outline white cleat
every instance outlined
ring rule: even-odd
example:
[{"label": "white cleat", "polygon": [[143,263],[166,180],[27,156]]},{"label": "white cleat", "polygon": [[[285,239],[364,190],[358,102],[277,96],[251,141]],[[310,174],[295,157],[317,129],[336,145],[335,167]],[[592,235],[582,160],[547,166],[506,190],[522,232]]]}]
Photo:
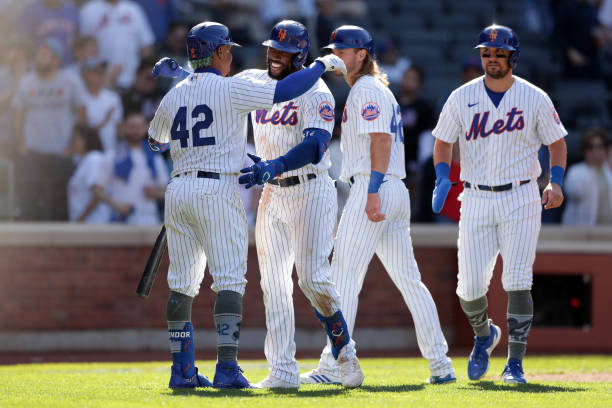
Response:
[{"label": "white cleat", "polygon": [[308,372],[300,375],[300,384],[310,384],[341,385],[342,381],[341,377],[335,374],[334,372],[317,368],[315,368]]},{"label": "white cleat", "polygon": [[347,358],[345,353],[346,347],[343,347],[337,359],[337,362],[340,368],[341,374],[342,385],[347,388],[354,388],[359,387],[362,383],[364,379],[364,375],[360,367],[359,361],[356,355],[351,358]]},{"label": "white cleat", "polygon": [[269,374],[265,379],[257,383],[253,384],[253,388],[260,389],[285,388],[284,389],[299,389],[299,383],[297,384],[286,381],[275,377]]}]

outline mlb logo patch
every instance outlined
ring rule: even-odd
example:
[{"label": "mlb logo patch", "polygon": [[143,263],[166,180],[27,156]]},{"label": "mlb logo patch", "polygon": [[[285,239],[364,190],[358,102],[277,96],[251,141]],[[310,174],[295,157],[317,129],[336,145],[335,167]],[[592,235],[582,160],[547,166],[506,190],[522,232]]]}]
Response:
[{"label": "mlb logo patch", "polygon": [[380,107],[374,102],[366,102],[368,103],[364,104],[361,110],[361,116],[367,121],[372,121],[376,119],[380,114]]},{"label": "mlb logo patch", "polygon": [[561,124],[561,122],[558,114],[554,107],[552,113],[553,118],[556,124],[559,125]]},{"label": "mlb logo patch", "polygon": [[329,101],[322,101],[318,107],[318,112],[322,119],[328,122],[333,121],[334,117],[334,111]]}]

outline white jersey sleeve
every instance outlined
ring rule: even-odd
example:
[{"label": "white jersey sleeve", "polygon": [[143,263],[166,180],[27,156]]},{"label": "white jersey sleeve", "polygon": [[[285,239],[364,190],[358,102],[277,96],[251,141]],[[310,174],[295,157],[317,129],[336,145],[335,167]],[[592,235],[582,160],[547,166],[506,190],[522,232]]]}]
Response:
[{"label": "white jersey sleeve", "polygon": [[456,100],[456,93],[453,92],[448,98],[443,107],[438,120],[437,124],[432,133],[436,138],[448,143],[455,143],[460,135],[462,128],[460,120],[460,113],[458,112]]},{"label": "white jersey sleeve", "polygon": [[262,79],[259,74],[259,70],[247,70],[238,74],[232,78],[230,90],[230,99],[234,109],[239,112],[246,113],[260,108],[269,109],[274,105],[274,97],[277,81],[272,79]]},{"label": "white jersey sleeve", "polygon": [[568,132],[566,131],[552,102],[548,96],[544,94],[538,107],[536,122],[536,130],[538,137],[544,145],[549,145],[566,136]]},{"label": "white jersey sleeve", "polygon": [[161,143],[170,143],[170,131],[172,122],[170,117],[167,111],[167,103],[168,94],[166,94],[160,103],[154,116],[154,117],[150,123],[148,133],[150,137]]},{"label": "white jersey sleeve", "polygon": [[394,108],[389,102],[383,93],[378,90],[362,87],[353,100],[359,116],[356,120],[356,133],[359,135],[375,133],[383,133],[392,134],[391,125],[394,112]]},{"label": "white jersey sleeve", "polygon": [[314,92],[308,99],[304,99],[305,102],[303,118],[303,129],[316,128],[325,130],[331,134],[333,133],[334,123],[334,117],[335,101],[331,93],[319,92]]}]

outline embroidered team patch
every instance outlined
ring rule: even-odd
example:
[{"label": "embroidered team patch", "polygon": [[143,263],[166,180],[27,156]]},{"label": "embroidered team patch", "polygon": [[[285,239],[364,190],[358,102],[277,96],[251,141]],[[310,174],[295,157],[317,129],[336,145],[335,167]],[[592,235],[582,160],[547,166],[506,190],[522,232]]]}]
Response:
[{"label": "embroidered team patch", "polygon": [[561,124],[561,122],[558,114],[554,107],[552,113],[553,118],[556,124],[559,125]]},{"label": "embroidered team patch", "polygon": [[367,121],[371,121],[377,119],[380,114],[380,107],[374,102],[366,102],[368,103],[364,104],[361,110],[361,116]]},{"label": "embroidered team patch", "polygon": [[347,120],[347,113],[346,106],[345,106],[343,111],[342,118],[342,123],[345,123]]},{"label": "embroidered team patch", "polygon": [[328,122],[333,121],[334,117],[334,111],[331,105],[328,101],[322,101],[318,107],[318,112],[322,119]]}]

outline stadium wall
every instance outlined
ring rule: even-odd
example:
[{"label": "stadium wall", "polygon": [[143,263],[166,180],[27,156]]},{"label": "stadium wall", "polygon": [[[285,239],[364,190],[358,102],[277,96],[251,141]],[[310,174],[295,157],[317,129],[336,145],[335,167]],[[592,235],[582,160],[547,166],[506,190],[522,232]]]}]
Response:
[{"label": "stadium wall", "polygon": [[[166,350],[165,309],[168,291],[165,281],[168,259],[165,255],[150,299],[142,300],[135,296],[136,285],[159,229],[114,225],[98,226],[44,223],[0,223],[0,281],[0,349],[6,351]],[[612,351],[612,326],[607,315],[607,302],[612,282],[612,228],[575,229],[544,227],[540,238],[534,272],[538,274],[588,276],[591,283],[591,323],[581,327],[533,327],[529,343],[530,350],[580,351]],[[435,299],[445,335],[451,347],[470,348],[472,334],[460,309],[455,293],[457,267],[456,254],[457,226],[415,225],[412,230],[415,253],[424,281]],[[399,293],[376,257],[370,266],[361,295],[355,335],[360,349],[393,349],[418,350],[410,315]],[[261,351],[265,336],[265,317],[254,245],[249,248],[249,255],[241,348]],[[212,312],[215,296],[210,289],[211,279],[207,273],[194,306],[193,320],[197,329],[196,346],[202,349],[213,349],[216,343]],[[297,349],[319,350],[324,344],[323,333],[305,297],[296,289],[294,293]],[[501,261],[498,261],[489,296],[492,318],[505,329],[506,298],[500,283]]]}]

